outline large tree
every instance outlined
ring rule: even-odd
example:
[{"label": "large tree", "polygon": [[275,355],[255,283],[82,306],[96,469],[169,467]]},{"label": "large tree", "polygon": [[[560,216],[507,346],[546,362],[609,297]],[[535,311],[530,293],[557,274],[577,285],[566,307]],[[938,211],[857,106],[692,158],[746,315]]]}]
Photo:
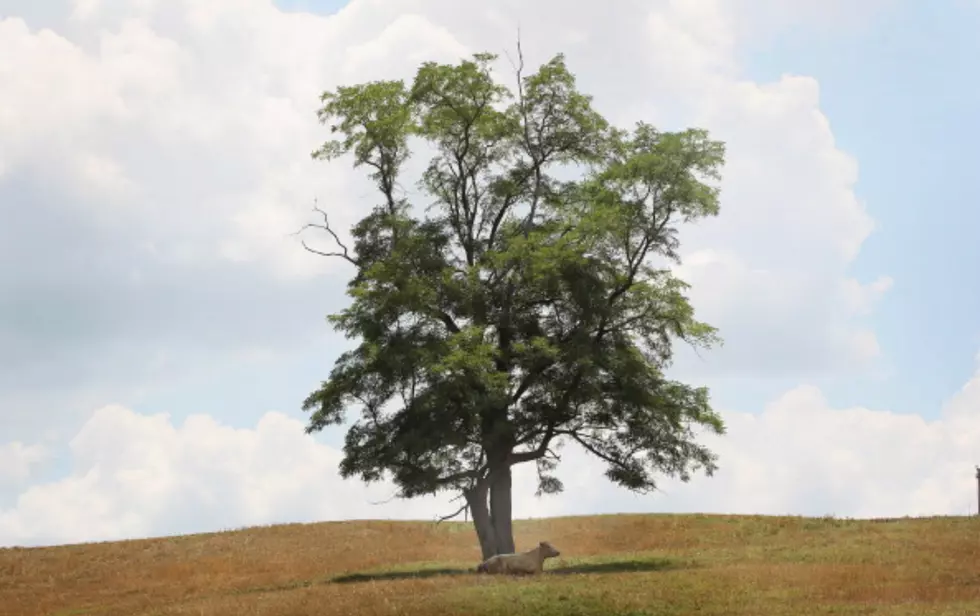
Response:
[{"label": "large tree", "polygon": [[[516,69],[516,93],[494,81],[491,68],[495,55],[478,54],[457,64],[423,63],[411,84],[393,80],[341,87],[323,94],[319,118],[337,137],[312,154],[325,161],[352,154],[354,167],[367,169],[379,192],[379,203],[351,229],[352,246],[346,245],[329,225],[326,211],[315,207],[324,220],[308,226],[326,231],[337,249],[311,251],[349,261],[356,271],[348,286],[351,305],[328,319],[358,345],[338,358],[329,378],[305,400],[304,409],[312,412],[307,433],[343,422],[350,406],[360,407],[360,417],[347,431],[340,474],[370,482],[392,478],[402,499],[451,490],[466,499],[484,556],[514,551],[512,527],[512,467],[521,464],[536,464],[540,493],[559,493],[563,486],[554,474],[560,445],[571,440],[607,464],[607,478],[633,491],[655,490],[657,473],[688,480],[693,470],[715,471],[716,456],[696,441],[696,429],[724,433],[722,421],[709,405],[709,392],[665,377],[676,339],[704,349],[718,342],[714,328],[696,320],[683,283],[668,268],[678,260],[677,224],[718,214],[718,189],[705,182],[718,179],[725,147],[699,128],[667,133],[641,122],[628,132],[611,126],[581,93],[560,54],[531,74],[524,74],[523,57]],[[435,154],[416,183],[428,202],[411,204],[405,196],[403,174],[413,146],[425,142]]]}]

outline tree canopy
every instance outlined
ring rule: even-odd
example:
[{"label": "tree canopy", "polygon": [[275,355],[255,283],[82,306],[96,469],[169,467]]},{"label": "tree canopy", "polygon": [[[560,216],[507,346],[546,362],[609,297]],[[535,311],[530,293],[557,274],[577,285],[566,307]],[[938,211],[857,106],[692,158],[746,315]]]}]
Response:
[{"label": "tree canopy", "polygon": [[[720,341],[714,328],[695,319],[685,283],[673,275],[669,265],[679,262],[678,225],[719,213],[719,191],[708,182],[720,179],[725,147],[700,128],[667,133],[640,121],[629,131],[612,126],[593,107],[591,97],[580,93],[560,54],[529,75],[516,66],[516,93],[493,79],[494,54],[481,53],[455,64],[423,63],[410,84],[394,79],[339,87],[322,95],[318,117],[337,136],[312,154],[323,161],[351,155],[354,167],[365,169],[378,189],[379,203],[352,228],[350,247],[338,237],[321,208],[322,222],[306,225],[326,231],[336,245],[335,251],[308,250],[348,261],[355,270],[347,288],[352,303],[328,320],[357,345],[339,357],[328,378],[303,403],[310,416],[307,433],[344,422],[350,407],[361,412],[346,434],[341,474],[370,482],[391,478],[404,499],[449,490],[465,495],[485,556],[514,550],[511,526],[511,466],[532,462],[537,467],[540,493],[556,493],[564,487],[554,474],[563,442],[574,442],[607,464],[607,478],[635,492],[656,489],[658,473],[687,481],[695,470],[715,471],[716,456],[696,440],[696,428],[723,434],[724,424],[710,406],[708,391],[666,377],[675,340],[706,349]],[[410,203],[403,188],[405,163],[420,142],[436,152],[416,183],[429,202]]]}]

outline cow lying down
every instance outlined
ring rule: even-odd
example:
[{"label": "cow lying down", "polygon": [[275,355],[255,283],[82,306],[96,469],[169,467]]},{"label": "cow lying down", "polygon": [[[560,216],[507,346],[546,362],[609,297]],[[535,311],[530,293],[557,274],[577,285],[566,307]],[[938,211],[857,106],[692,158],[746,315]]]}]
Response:
[{"label": "cow lying down", "polygon": [[507,574],[536,574],[542,572],[545,559],[559,556],[560,552],[547,542],[541,542],[536,548],[520,553],[498,554],[482,562],[476,569],[476,573]]}]

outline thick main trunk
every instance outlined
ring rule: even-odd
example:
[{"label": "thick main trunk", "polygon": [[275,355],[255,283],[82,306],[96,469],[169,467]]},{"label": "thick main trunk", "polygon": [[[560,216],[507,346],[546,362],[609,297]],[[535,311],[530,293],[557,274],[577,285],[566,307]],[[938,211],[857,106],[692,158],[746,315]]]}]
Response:
[{"label": "thick main trunk", "polygon": [[477,534],[484,560],[497,554],[497,540],[488,505],[488,485],[481,481],[473,489],[466,492],[465,497],[472,516],[473,524]]},{"label": "thick main trunk", "polygon": [[512,528],[512,480],[510,466],[505,466],[491,472],[487,479],[481,481],[471,490],[467,491],[465,495],[480,544],[484,560],[498,554],[511,553],[515,552],[515,547]]},{"label": "thick main trunk", "polygon": [[512,480],[511,469],[508,464],[499,469],[490,473],[490,515],[496,538],[497,553],[515,553],[515,547],[512,528]]}]

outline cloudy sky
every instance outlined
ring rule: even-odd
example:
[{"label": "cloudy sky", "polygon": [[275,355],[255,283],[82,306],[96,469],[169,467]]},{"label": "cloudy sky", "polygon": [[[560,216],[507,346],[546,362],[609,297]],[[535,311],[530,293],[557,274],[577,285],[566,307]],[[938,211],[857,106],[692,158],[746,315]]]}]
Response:
[{"label": "cloudy sky", "polygon": [[535,499],[533,477],[520,473],[515,490],[518,516],[630,511],[687,511],[855,516],[977,513],[973,465],[980,462],[980,290],[973,271],[980,258],[980,210],[975,203],[980,80],[968,77],[980,49],[980,4],[969,0],[864,2],[858,12],[845,0],[613,0],[609,2],[399,0],[0,0],[0,545],[37,545],[205,531],[268,523],[350,518],[430,518],[452,511],[445,498],[389,503],[390,485],[367,487],[337,477],[342,428],[305,437],[301,404],[347,343],[327,327],[323,316],[342,306],[349,269],[305,253],[290,234],[309,220],[314,197],[339,226],[356,221],[372,198],[368,185],[344,164],[315,163],[308,156],[327,136],[315,117],[318,93],[341,84],[410,76],[423,60],[452,62],[475,51],[513,52],[518,26],[528,62],[540,63],[560,51],[604,115],[624,126],[641,119],[669,130],[701,125],[729,144],[720,218],[684,232],[684,273],[700,316],[720,328],[727,346],[702,356],[683,355],[674,376],[710,386],[730,433],[710,442],[721,457],[719,473],[687,484],[665,481],[661,493],[639,498],[604,482],[601,467],[569,446],[561,471],[567,494]]}]

